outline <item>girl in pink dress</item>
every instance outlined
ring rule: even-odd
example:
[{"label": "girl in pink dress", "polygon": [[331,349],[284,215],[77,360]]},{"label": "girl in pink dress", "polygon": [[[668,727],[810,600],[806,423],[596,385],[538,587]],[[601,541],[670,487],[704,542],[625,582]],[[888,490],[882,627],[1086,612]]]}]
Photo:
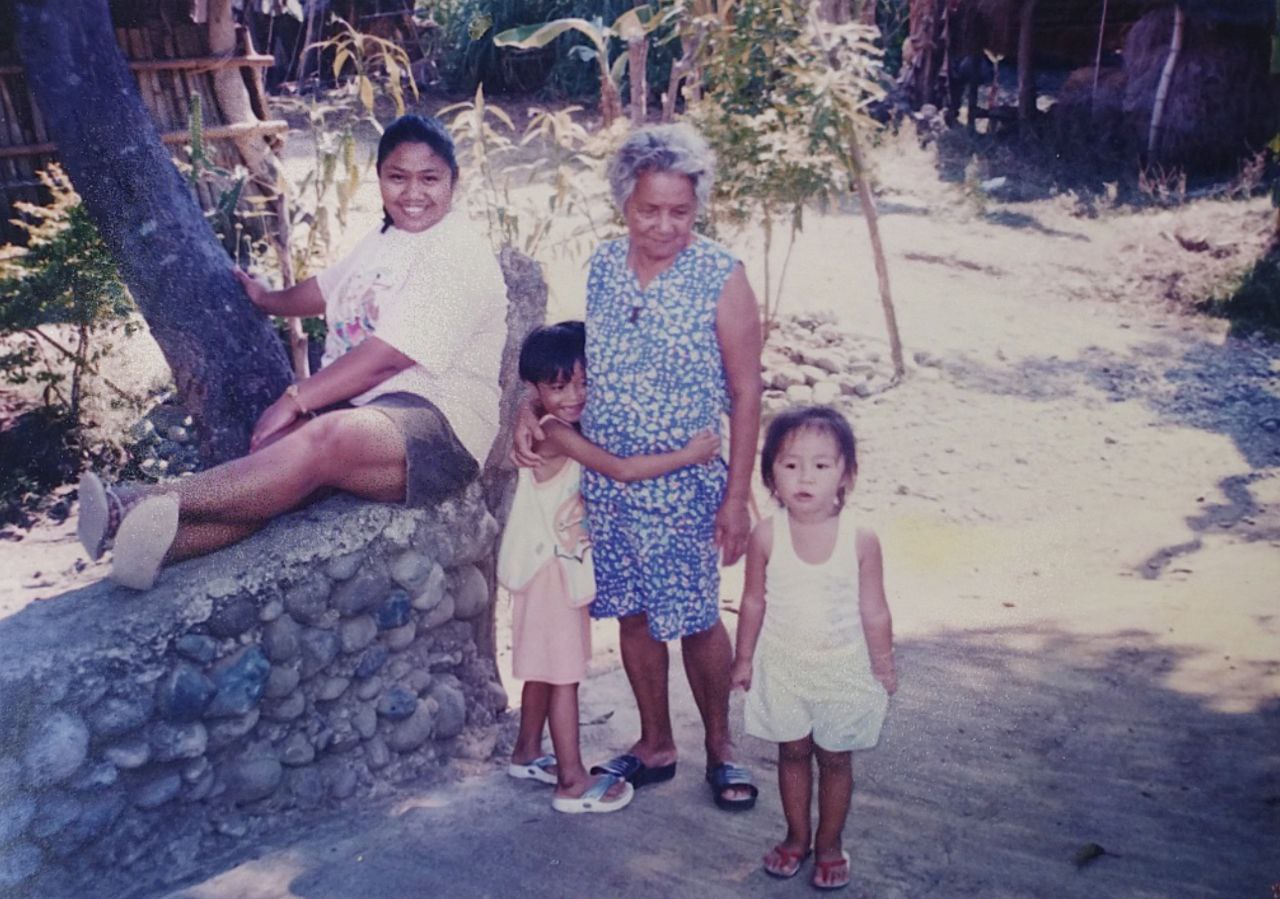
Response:
[{"label": "girl in pink dress", "polygon": [[[585,329],[582,322],[571,321],[536,329],[523,343],[519,363],[520,377],[535,389],[545,437],[536,447],[542,461],[535,468],[523,469],[499,556],[498,577],[513,599],[512,647],[514,676],[523,681],[520,727],[508,774],[556,785],[552,807],[566,813],[607,812],[623,808],[633,797],[633,786],[613,774],[588,775],[579,750],[577,689],[590,661],[590,630],[587,606],[595,593],[589,541],[578,483],[583,466],[624,483],[654,477],[709,460],[719,453],[719,438],[710,431],[694,435],[683,448],[670,452],[622,458],[609,453],[584,438],[577,428],[586,402]],[[542,754],[543,723],[548,724],[555,755]]]}]

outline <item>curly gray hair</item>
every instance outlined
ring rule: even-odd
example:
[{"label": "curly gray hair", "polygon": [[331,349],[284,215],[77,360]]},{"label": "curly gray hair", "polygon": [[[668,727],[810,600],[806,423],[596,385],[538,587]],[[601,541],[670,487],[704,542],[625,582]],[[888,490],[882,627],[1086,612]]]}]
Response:
[{"label": "curly gray hair", "polygon": [[643,127],[632,132],[615,154],[608,167],[608,177],[613,197],[618,209],[622,210],[634,191],[640,175],[647,171],[670,172],[686,175],[691,180],[700,212],[705,209],[709,201],[715,173],[714,155],[706,140],[690,125],[678,123]]}]

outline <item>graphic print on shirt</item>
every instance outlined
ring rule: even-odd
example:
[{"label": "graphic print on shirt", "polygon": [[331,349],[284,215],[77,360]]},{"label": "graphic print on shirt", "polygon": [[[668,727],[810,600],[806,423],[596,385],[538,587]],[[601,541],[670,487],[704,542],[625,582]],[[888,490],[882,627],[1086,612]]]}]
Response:
[{"label": "graphic print on shirt", "polygon": [[585,508],[580,492],[576,491],[555,510],[553,517],[553,526],[556,538],[554,552],[557,557],[583,562],[590,549],[590,542],[585,526]]},{"label": "graphic print on shirt", "polygon": [[372,268],[355,270],[342,288],[340,295],[328,311],[331,317],[326,345],[326,356],[336,359],[361,343],[376,331],[380,305],[379,299],[389,291],[391,279],[385,268]]}]

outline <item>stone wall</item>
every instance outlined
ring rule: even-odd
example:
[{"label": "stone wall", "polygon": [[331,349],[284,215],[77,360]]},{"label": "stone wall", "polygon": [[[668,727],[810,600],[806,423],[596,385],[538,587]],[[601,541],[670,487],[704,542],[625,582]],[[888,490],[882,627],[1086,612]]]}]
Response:
[{"label": "stone wall", "polygon": [[[509,438],[506,424],[481,479],[459,496],[431,509],[412,511],[340,497],[280,519],[241,545],[167,569],[154,589],[139,594],[102,582],[28,607],[0,624],[0,894],[103,896],[158,885],[203,857],[229,848],[303,812],[390,793],[396,784],[428,778],[452,755],[482,757],[492,750],[493,724],[507,702],[493,662],[494,552],[512,480],[501,464]],[[507,252],[503,259],[512,301],[504,373],[506,422],[516,397],[514,348],[545,310],[545,289],[535,264]]]}]

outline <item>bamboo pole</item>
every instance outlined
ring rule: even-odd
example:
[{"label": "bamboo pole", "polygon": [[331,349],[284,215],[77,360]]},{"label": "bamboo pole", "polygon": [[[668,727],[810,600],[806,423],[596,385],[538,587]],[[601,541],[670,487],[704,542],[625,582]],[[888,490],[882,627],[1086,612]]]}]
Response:
[{"label": "bamboo pole", "polygon": [[[185,59],[135,59],[129,62],[129,68],[134,72],[167,72],[172,69],[176,72],[216,72],[220,69],[258,68],[262,69],[269,68],[276,63],[274,58],[255,53],[242,56],[191,56]],[[0,77],[21,75],[24,69],[18,65],[0,65]]]},{"label": "bamboo pole", "polygon": [[[205,128],[203,134],[206,140],[233,139],[243,135],[277,134],[287,132],[289,128],[288,122],[281,120],[266,120],[268,121],[239,123]],[[16,146],[0,147],[0,158],[4,158],[56,154],[57,150],[56,142]],[[166,145],[177,145],[186,143],[190,138],[189,130],[167,132],[160,137]]]},{"label": "bamboo pole", "polygon": [[1175,5],[1174,22],[1170,48],[1161,74],[1154,100],[1147,146],[1147,160],[1148,164],[1154,161],[1163,125],[1164,112],[1169,88],[1182,47],[1185,27],[1185,15],[1180,5]]},{"label": "bamboo pole", "polygon": [[1099,82],[1101,58],[1103,49],[1108,7],[1108,0],[1103,0],[1099,29],[1098,40],[1095,58],[1095,67],[1092,84],[1090,102],[1091,118],[1096,114],[1096,98]]}]

